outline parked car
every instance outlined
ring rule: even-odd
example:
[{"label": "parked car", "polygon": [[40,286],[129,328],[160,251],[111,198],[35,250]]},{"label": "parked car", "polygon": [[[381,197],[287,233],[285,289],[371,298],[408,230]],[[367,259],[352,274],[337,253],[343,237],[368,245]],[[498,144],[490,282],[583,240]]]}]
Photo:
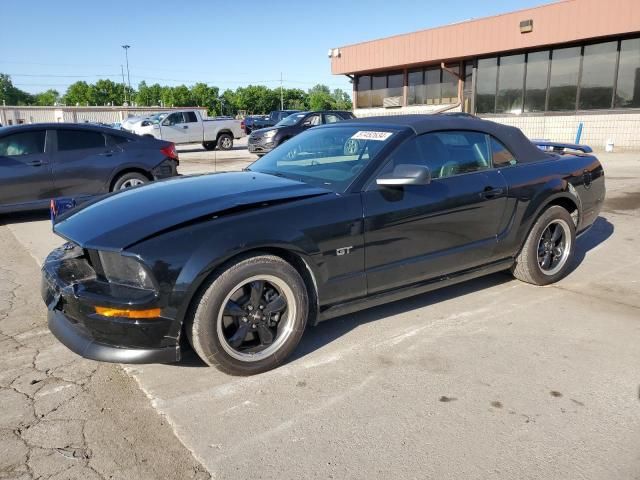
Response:
[{"label": "parked car", "polygon": [[133,128],[133,133],[143,136],[148,136],[173,142],[174,144],[195,143],[201,143],[206,150],[213,150],[217,147],[222,150],[230,150],[233,146],[234,139],[238,139],[245,135],[240,120],[226,118],[204,119],[199,110],[186,110],[182,111],[174,111],[161,118],[153,118],[143,122]]},{"label": "parked car", "polygon": [[299,112],[301,110],[276,110],[271,112],[267,115],[261,117],[257,117],[254,121],[254,130],[264,128],[270,127],[275,125],[282,120],[292,114]]},{"label": "parked car", "polygon": [[290,115],[279,122],[273,127],[254,130],[249,137],[248,142],[248,148],[249,152],[262,156],[272,150],[279,145],[289,140],[307,129],[318,125],[325,124],[334,123],[355,118],[352,112],[344,111],[316,111],[314,112],[300,112]]},{"label": "parked car", "polygon": [[[605,197],[604,171],[595,155],[540,151],[516,128],[473,118],[410,115],[362,119],[320,126],[304,132],[252,164],[246,171],[187,177],[143,187],[74,210],[58,218],[53,231],[70,242],[50,255],[43,268],[43,298],[49,309],[49,327],[63,344],[85,357],[112,362],[163,362],[179,360],[181,337],[185,334],[202,360],[232,374],[255,374],[280,365],[297,346],[306,325],[502,270],[510,270],[517,279],[540,286],[556,282],[569,273],[576,251],[576,235],[587,231],[597,217]],[[349,140],[359,141],[356,153],[344,147]]]},{"label": "parked car", "polygon": [[50,199],[58,197],[72,197],[79,200],[106,193],[177,175],[178,156],[173,143],[144,138],[109,128],[84,124],[44,123],[1,128],[0,133],[0,212],[48,208]]},{"label": "parked car", "polygon": [[245,132],[248,136],[254,129],[259,128],[255,126],[256,119],[257,120],[266,118],[264,116],[260,116],[250,115],[252,116],[247,116],[244,118]]}]

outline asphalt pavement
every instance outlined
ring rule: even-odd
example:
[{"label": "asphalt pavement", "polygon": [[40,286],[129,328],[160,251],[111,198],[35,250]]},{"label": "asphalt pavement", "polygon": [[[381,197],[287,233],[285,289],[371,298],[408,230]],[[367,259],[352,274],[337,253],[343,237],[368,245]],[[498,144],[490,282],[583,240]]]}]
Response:
[{"label": "asphalt pavement", "polygon": [[[639,154],[600,154],[606,170],[608,195],[605,208],[591,231],[579,239],[575,271],[554,286],[534,287],[499,274],[328,321],[308,330],[292,359],[281,368],[252,378],[231,377],[206,366],[191,352],[177,365],[124,366],[124,370],[136,383],[160,418],[165,418],[179,440],[214,478],[298,479],[303,478],[370,478],[623,479],[640,478],[640,341],[640,188],[637,181],[640,164]],[[37,215],[8,216],[6,227],[32,259],[32,277],[25,285],[38,286],[36,263],[62,241],[51,234],[49,220]],[[196,146],[179,151],[183,174],[243,168],[255,158],[241,148],[227,152],[204,152]],[[44,307],[30,298],[31,314],[44,317]]]}]

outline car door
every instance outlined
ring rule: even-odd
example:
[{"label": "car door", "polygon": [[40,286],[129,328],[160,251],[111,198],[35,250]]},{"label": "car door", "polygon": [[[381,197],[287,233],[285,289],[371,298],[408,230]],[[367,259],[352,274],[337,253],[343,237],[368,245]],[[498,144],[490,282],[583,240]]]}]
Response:
[{"label": "car door", "polygon": [[177,144],[192,143],[191,136],[191,129],[184,116],[183,112],[174,112],[167,116],[161,123],[161,136],[163,140],[169,141]]},{"label": "car door", "polygon": [[374,177],[363,193],[367,283],[369,294],[465,270],[491,261],[495,252],[496,237],[506,204],[506,183],[498,171],[491,169],[487,135],[481,132],[449,131],[426,134],[409,139],[396,149],[378,175],[391,172],[399,164],[420,164],[429,167],[432,178],[430,184],[395,187],[377,186]]},{"label": "car door", "polygon": [[187,137],[189,140],[189,142],[198,143],[202,143],[204,140],[204,124],[200,124],[197,116],[194,111],[184,112],[184,118],[185,124],[187,128],[182,130],[187,130]]},{"label": "car door", "polygon": [[52,195],[53,185],[51,173],[50,150],[50,145],[47,141],[48,132],[44,129],[31,129],[23,131],[10,133],[0,138],[0,205],[5,206],[47,201]]},{"label": "car door", "polygon": [[107,145],[106,136],[100,130],[64,128],[56,128],[56,147],[53,156],[53,177],[55,196],[69,196],[73,197],[93,195],[107,191],[109,178],[114,163],[118,163],[123,151],[116,145]]}]

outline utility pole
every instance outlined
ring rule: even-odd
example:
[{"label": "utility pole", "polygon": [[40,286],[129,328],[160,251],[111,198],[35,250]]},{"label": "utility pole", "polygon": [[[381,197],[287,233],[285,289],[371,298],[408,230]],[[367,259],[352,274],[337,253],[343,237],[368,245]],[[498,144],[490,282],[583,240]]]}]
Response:
[{"label": "utility pole", "polygon": [[125,51],[126,62],[127,72],[127,78],[129,91],[131,91],[130,76],[129,70],[128,55],[128,50],[130,47],[130,45],[122,45],[122,47]]},{"label": "utility pole", "polygon": [[124,101],[126,104],[127,100],[127,90],[125,82],[124,72],[124,68],[122,64],[121,65],[122,81],[124,96]]},{"label": "utility pole", "polygon": [[281,71],[280,86],[280,90],[281,110],[284,110],[283,101],[283,86],[282,73]]}]

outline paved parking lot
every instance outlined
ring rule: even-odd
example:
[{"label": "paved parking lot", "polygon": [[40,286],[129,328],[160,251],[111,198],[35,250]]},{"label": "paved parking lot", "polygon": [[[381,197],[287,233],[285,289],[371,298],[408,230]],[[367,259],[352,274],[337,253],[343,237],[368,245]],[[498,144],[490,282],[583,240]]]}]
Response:
[{"label": "paved parking lot", "polygon": [[[640,478],[640,341],[640,188],[637,181],[640,164],[639,154],[604,154],[608,194],[606,205],[594,228],[578,241],[578,264],[574,272],[558,284],[544,288],[527,285],[500,274],[329,321],[309,330],[292,359],[284,367],[250,378],[231,377],[205,366],[191,353],[178,365],[125,366],[154,407],[167,420],[180,440],[215,478],[512,478],[605,479]],[[36,264],[59,242],[42,216],[8,216],[7,227]],[[206,152],[196,146],[180,150],[181,172],[190,173],[242,168],[255,158],[241,148],[228,152]],[[28,314],[45,316],[44,306],[31,306]],[[32,282],[23,286],[38,288],[37,269],[32,268]]]}]

